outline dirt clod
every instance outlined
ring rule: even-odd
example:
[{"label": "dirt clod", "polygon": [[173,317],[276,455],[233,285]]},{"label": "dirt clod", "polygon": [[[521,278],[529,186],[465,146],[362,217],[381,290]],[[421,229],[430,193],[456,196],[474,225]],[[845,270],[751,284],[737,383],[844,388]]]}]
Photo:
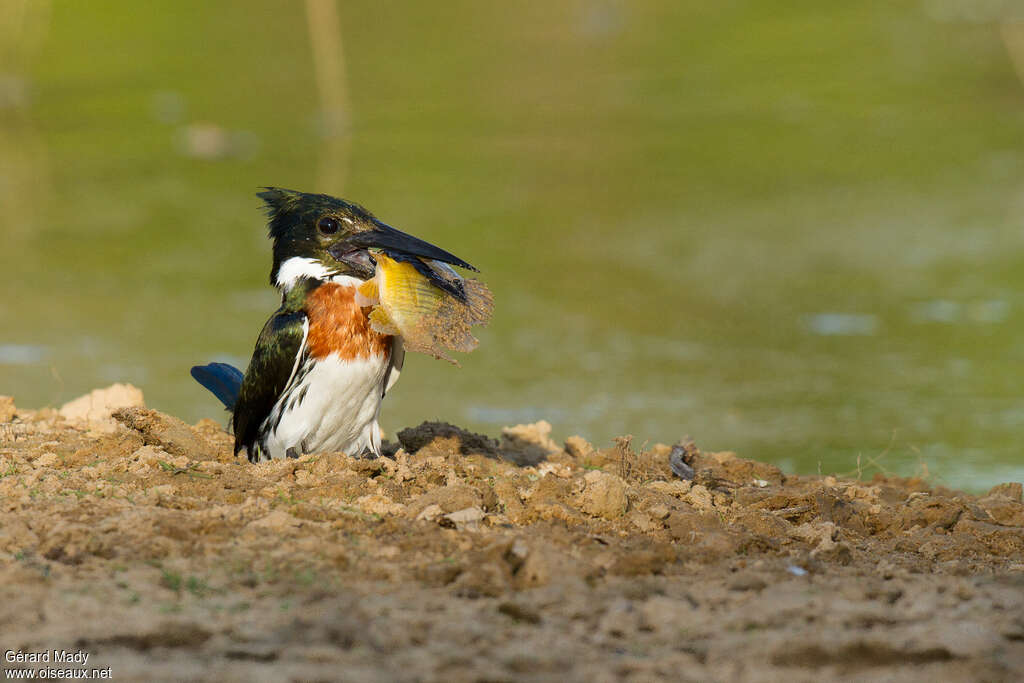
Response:
[{"label": "dirt clod", "polygon": [[129,384],[115,384],[107,388],[94,390],[63,405],[59,410],[60,415],[70,422],[106,432],[112,432],[116,427],[111,418],[113,412],[122,408],[140,407],[144,405],[144,398],[141,390]]},{"label": "dirt clod", "polygon": [[155,445],[174,455],[197,459],[217,459],[218,455],[198,433],[196,429],[173,417],[155,411],[137,407],[129,407],[113,411],[111,415],[115,420],[139,433],[147,445]]},{"label": "dirt clod", "polygon": [[577,498],[579,508],[587,514],[611,520],[622,516],[625,512],[628,505],[628,501],[624,482],[616,476],[600,471],[589,471],[583,477],[583,487]]},{"label": "dirt clod", "polygon": [[454,450],[462,455],[479,454],[495,457],[500,453],[497,441],[483,435],[473,433],[443,422],[424,422],[417,427],[401,430],[397,436],[403,448],[410,454],[415,454],[428,445],[436,445],[439,451]]},{"label": "dirt clod", "polygon": [[10,422],[17,415],[17,410],[13,398],[9,396],[0,396],[0,423]]}]

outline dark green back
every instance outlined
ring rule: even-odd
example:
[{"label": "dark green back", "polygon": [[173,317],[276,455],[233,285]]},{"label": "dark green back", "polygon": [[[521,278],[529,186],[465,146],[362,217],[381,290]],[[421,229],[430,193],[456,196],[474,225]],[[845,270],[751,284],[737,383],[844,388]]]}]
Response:
[{"label": "dark green back", "polygon": [[248,448],[250,460],[257,456],[254,447],[260,427],[285,389],[302,347],[304,332],[303,326],[306,319],[305,306],[306,296],[321,283],[310,280],[301,280],[285,296],[281,306],[265,325],[259,337],[241,386],[233,417],[233,429],[235,436],[235,454],[243,448]]}]

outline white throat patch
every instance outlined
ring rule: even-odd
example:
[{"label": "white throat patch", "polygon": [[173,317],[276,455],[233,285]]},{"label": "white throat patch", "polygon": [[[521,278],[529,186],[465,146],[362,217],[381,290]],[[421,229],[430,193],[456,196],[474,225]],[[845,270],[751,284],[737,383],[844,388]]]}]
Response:
[{"label": "white throat patch", "polygon": [[275,285],[285,291],[290,290],[300,278],[305,278],[323,280],[329,279],[331,275],[327,268],[314,259],[303,257],[292,257],[283,262],[278,269]]},{"label": "white throat patch", "polygon": [[363,280],[347,275],[333,275],[329,269],[314,259],[303,257],[292,257],[281,263],[275,281],[275,285],[284,292],[289,291],[299,279],[305,278],[337,283],[342,285],[355,286],[362,284]]}]

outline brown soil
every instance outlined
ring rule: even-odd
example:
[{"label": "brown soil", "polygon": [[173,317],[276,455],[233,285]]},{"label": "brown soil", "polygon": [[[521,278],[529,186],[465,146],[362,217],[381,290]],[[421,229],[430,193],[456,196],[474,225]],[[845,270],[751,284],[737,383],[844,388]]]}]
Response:
[{"label": "brown soil", "polygon": [[23,411],[0,398],[0,650],[82,649],[92,654],[88,666],[111,667],[114,680],[587,681],[1021,680],[1024,676],[1024,512],[1020,484],[1006,484],[979,498],[910,480],[876,478],[870,482],[784,474],[770,465],[688,447],[694,481],[681,481],[670,472],[668,445],[638,452],[626,441],[598,450],[577,436],[558,446],[544,423],[507,429],[499,441],[439,423],[401,431],[394,456],[371,461],[326,454],[256,465],[232,457],[230,437],[212,420],[193,426],[139,406],[141,396],[120,403],[99,394],[61,411]]}]

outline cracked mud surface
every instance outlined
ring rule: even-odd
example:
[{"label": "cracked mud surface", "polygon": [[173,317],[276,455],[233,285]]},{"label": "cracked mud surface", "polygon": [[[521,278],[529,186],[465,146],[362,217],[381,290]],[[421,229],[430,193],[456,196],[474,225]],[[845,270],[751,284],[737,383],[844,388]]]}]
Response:
[{"label": "cracked mud surface", "polygon": [[667,445],[639,452],[623,439],[611,448],[596,448],[577,436],[557,445],[544,423],[508,428],[498,440],[435,422],[399,432],[391,456],[368,462],[330,453],[252,466],[231,456],[231,438],[212,420],[193,426],[141,406],[141,396],[97,393],[85,404],[54,411],[23,411],[0,397],[0,581],[3,649],[85,648],[98,666],[110,666],[115,680],[586,681],[1019,680],[1024,676],[1024,511],[1019,484],[1005,484],[980,497],[930,486],[922,481],[877,478],[870,482],[787,475],[770,465],[689,447],[693,482],[672,476]]}]

